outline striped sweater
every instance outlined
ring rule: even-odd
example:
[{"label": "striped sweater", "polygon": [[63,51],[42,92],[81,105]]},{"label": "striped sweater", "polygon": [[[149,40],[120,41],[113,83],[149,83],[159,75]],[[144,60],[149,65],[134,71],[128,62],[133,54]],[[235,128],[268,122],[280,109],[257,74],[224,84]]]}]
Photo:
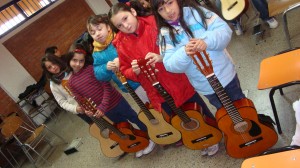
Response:
[{"label": "striped sweater", "polygon": [[108,82],[99,81],[95,78],[94,73],[93,66],[90,65],[85,68],[81,69],[79,72],[75,73],[70,77],[69,82],[69,86],[72,92],[75,97],[82,97],[91,98],[92,101],[96,104],[96,108],[104,113],[114,108],[119,102],[122,97],[122,95]]}]

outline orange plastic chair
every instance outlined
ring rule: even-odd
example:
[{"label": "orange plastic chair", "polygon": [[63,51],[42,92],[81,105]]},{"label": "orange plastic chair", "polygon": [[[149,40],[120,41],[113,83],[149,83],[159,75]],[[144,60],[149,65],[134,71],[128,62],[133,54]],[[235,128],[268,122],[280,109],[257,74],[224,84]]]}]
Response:
[{"label": "orange plastic chair", "polygon": [[264,59],[261,63],[260,68],[260,72],[258,84],[257,89],[262,90],[271,88],[269,95],[270,100],[275,120],[277,127],[278,133],[281,134],[282,132],[273,96],[276,90],[280,89],[280,94],[283,95],[282,89],[291,85],[300,84],[300,48],[296,49],[291,49],[281,52],[274,56]]},{"label": "orange plastic chair", "polygon": [[[299,162],[298,158],[300,157],[300,151],[299,147],[296,146],[292,147],[285,147],[277,149],[269,154],[254,157],[250,158],[244,160],[241,166],[241,168],[257,168],[276,167],[297,168],[299,167]],[[277,150],[279,151],[277,152],[276,150]]]}]

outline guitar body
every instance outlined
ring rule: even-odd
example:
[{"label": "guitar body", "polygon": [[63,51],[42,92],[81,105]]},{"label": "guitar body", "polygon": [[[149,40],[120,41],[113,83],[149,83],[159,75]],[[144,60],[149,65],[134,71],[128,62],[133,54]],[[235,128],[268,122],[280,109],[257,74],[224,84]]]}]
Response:
[{"label": "guitar body", "polygon": [[245,0],[220,0],[221,4],[221,6],[222,16],[227,20],[232,20],[236,18],[240,15],[245,11],[247,10],[248,6],[248,2]]},{"label": "guitar body", "polygon": [[119,144],[115,141],[114,141],[109,138],[105,138],[101,135],[99,127],[98,127],[95,123],[91,125],[89,131],[90,129],[90,134],[99,141],[100,145],[100,148],[103,154],[108,157],[117,157],[123,154],[124,153],[120,148]]},{"label": "guitar body", "polygon": [[192,110],[188,110],[184,112],[186,113],[186,114],[192,121],[192,122],[186,124],[182,121],[178,115],[174,116],[171,120],[171,122],[173,126],[174,127],[181,132],[183,144],[187,147],[191,149],[203,149],[218,143],[222,138],[222,134],[218,129],[211,126],[205,123],[202,116],[199,112]]},{"label": "guitar body", "polygon": [[[225,136],[225,145],[227,153],[232,157],[237,158],[244,158],[252,156],[261,153],[271,147],[277,142],[278,138],[276,133],[274,129],[263,124],[258,120],[258,116],[254,106],[251,100],[245,98],[240,100],[233,102],[233,105],[237,108],[239,113],[244,120],[248,124],[244,125],[242,123],[241,128],[237,125],[241,123],[236,124],[237,127],[235,129],[231,118],[223,107],[217,111],[216,116],[219,128],[224,132]],[[241,132],[235,130],[241,130]]]},{"label": "guitar body", "polygon": [[168,123],[165,120],[162,114],[153,109],[149,109],[149,110],[154,117],[156,121],[157,122],[151,122],[151,119],[150,121],[142,110],[138,115],[138,118],[146,125],[148,132],[149,138],[154,142],[158,144],[169,144],[174,143],[180,140],[181,138],[181,133],[176,129]]},{"label": "guitar body", "polygon": [[125,152],[131,153],[136,152],[137,152],[144,149],[148,146],[149,142],[148,138],[147,140],[147,135],[145,132],[135,129],[127,122],[123,122],[116,124],[117,129],[123,133],[124,135],[125,136],[120,136],[111,131],[109,135],[110,138],[115,141],[119,143],[120,148]]}]

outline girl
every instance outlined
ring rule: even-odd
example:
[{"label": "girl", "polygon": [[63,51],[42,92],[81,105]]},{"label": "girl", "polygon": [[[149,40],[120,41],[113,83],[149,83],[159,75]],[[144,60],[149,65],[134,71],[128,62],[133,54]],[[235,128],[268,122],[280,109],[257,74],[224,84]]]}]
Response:
[{"label": "girl", "polygon": [[[84,112],[89,116],[93,116],[99,118],[104,115],[108,118],[115,123],[123,122],[128,120],[133,123],[137,125],[142,131],[147,131],[146,127],[138,118],[136,113],[130,106],[127,102],[117,90],[111,86],[109,82],[98,81],[95,77],[93,67],[86,62],[87,57],[86,55],[86,51],[81,48],[75,48],[74,52],[70,52],[67,57],[68,65],[73,73],[69,80],[69,85],[71,90],[75,97],[83,97],[90,98],[96,105],[97,112],[94,114],[88,110]],[[149,146],[143,150],[136,153],[136,157],[140,157],[144,154],[148,154],[152,151],[155,145],[150,139],[149,142]]]},{"label": "girl", "polygon": [[[151,57],[154,59],[159,59],[159,48],[156,42],[158,32],[156,26],[155,21],[153,16],[143,17],[137,17],[137,11],[122,3],[117,3],[110,9],[109,14],[110,21],[116,28],[120,30],[112,43],[116,46],[120,62],[120,71],[128,78],[140,82],[143,87],[146,91],[149,99],[156,110],[161,111],[163,109],[170,115],[172,110],[171,109],[157,91],[148,80],[146,77],[140,74],[140,70],[137,64],[137,59]],[[156,62],[155,67],[158,71],[156,75],[160,83],[173,98],[177,107],[179,107],[187,102],[196,102],[202,107],[204,115],[213,118],[213,116],[200,96],[196,93],[184,74],[174,74],[166,71],[166,70],[161,62]],[[218,149],[218,144],[211,148],[212,152],[216,153]]]},{"label": "girl", "polygon": [[[110,81],[110,79],[114,79],[113,80],[123,92],[127,92],[126,88],[122,84],[117,77],[114,72],[119,71],[119,60],[117,57],[117,52],[115,48],[111,43],[115,35],[111,28],[109,25],[108,15],[104,14],[98,15],[93,15],[88,18],[87,23],[87,30],[94,40],[93,44],[94,48],[93,54],[94,62],[94,70],[95,76],[98,80],[103,81]],[[149,102],[145,92],[139,83],[133,82],[128,80],[129,85],[133,88],[139,97],[144,103]]]},{"label": "girl", "polygon": [[212,61],[215,75],[217,76],[231,100],[234,101],[245,97],[241,90],[239,81],[233,64],[229,55],[226,50],[226,47],[230,41],[232,32],[226,22],[225,22],[214,13],[202,7],[199,7],[193,0],[153,0],[151,4],[154,10],[153,12],[155,16],[157,25],[160,30],[160,42],[159,42],[164,64],[168,72],[181,73],[185,73],[198,93],[202,94],[218,109],[223,106],[204,75],[198,71],[196,66],[193,62],[189,55],[199,51],[207,50]]},{"label": "girl", "polygon": [[50,88],[53,95],[60,106],[65,110],[77,115],[79,117],[89,124],[91,124],[94,122],[87,116],[86,116],[83,110],[74,99],[73,97],[69,95],[67,91],[65,90],[64,85],[66,85],[68,80],[71,75],[70,73],[67,73],[67,66],[60,58],[53,54],[48,54],[42,58],[41,63],[42,68],[44,73],[50,80]]}]

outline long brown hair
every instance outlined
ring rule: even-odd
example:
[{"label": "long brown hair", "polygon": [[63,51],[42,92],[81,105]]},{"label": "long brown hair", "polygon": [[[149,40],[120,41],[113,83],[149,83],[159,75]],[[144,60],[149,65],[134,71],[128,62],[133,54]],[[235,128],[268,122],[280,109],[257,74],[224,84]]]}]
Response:
[{"label": "long brown hair", "polygon": [[63,71],[67,71],[67,66],[65,62],[59,57],[58,57],[53,54],[48,53],[48,54],[45,55],[41,60],[41,66],[43,70],[43,73],[45,73],[47,78],[54,82],[54,83],[59,84],[61,83],[61,79],[57,78],[57,74],[53,74],[47,70],[47,68],[45,64],[47,61],[51,62],[51,63],[59,66],[60,68],[61,73]]},{"label": "long brown hair", "polygon": [[[176,0],[178,4],[180,11],[179,22],[182,27],[187,34],[189,36],[193,39],[194,35],[190,28],[187,26],[186,22],[183,17],[183,7],[190,7],[191,9],[195,9],[200,16],[202,20],[202,23],[199,23],[203,25],[205,29],[207,29],[207,25],[205,21],[206,18],[203,11],[202,11],[197,3],[193,0]],[[156,23],[159,31],[162,27],[169,29],[169,34],[174,45],[179,43],[175,36],[176,31],[175,28],[170,25],[166,20],[162,18],[158,12],[158,8],[166,2],[163,0],[150,0],[153,13],[155,17]],[[165,40],[164,37],[161,41],[161,47],[162,45],[164,49],[166,45],[165,43]]]}]

